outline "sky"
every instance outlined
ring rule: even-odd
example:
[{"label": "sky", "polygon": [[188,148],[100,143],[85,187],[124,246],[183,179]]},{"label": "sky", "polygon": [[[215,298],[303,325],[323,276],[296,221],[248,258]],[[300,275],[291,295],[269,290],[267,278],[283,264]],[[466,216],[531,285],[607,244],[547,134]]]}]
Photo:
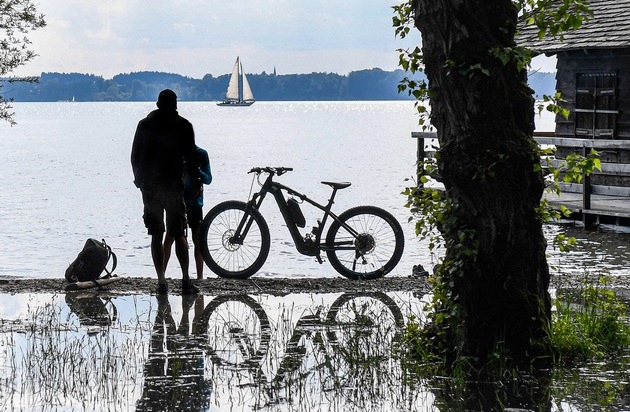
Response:
[{"label": "sky", "polygon": [[[15,73],[19,75],[38,75],[43,71],[90,73],[110,78],[115,74],[149,70],[176,73],[198,78],[208,74],[216,76],[230,72],[237,56],[241,56],[245,71],[251,73],[272,72],[275,68],[279,74],[323,72],[346,74],[350,71],[377,67],[387,70],[397,69],[398,55],[395,49],[410,47],[412,38],[405,42],[395,38],[392,26],[393,7],[398,0],[168,0],[34,0],[39,12],[44,13],[47,26],[28,35],[38,56]],[[413,41],[419,44],[420,34],[416,33]]]},{"label": "sky", "polygon": [[246,73],[272,72],[276,70],[278,74],[328,72],[346,74],[352,71],[378,67],[389,71],[397,69],[398,49],[420,45],[420,34],[416,30],[404,40],[395,38],[392,26],[393,7],[399,0],[158,0],[34,0],[39,12],[44,14],[48,26],[28,34],[38,57],[14,71],[13,75],[39,75],[43,72],[88,73],[110,78],[116,74],[143,71],[159,71],[201,78],[208,73],[217,76],[231,72],[236,56],[240,56]]}]

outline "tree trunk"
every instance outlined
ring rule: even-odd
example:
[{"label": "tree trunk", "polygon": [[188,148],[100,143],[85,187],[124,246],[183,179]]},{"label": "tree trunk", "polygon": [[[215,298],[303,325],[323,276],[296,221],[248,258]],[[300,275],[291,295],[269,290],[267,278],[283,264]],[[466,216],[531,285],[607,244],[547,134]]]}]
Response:
[{"label": "tree trunk", "polygon": [[533,138],[534,102],[531,89],[526,84],[526,70],[520,70],[512,59],[505,64],[490,51],[513,47],[517,15],[511,0],[415,0],[415,24],[421,30],[425,70],[429,84],[431,120],[437,130],[441,155],[438,162],[447,197],[455,202],[454,216],[459,230],[442,233],[454,245],[460,244],[462,230],[472,229],[478,252],[464,259],[455,246],[447,248],[445,260],[458,259],[462,264],[459,274],[442,274],[442,283],[449,281],[457,328],[446,326],[447,346],[455,352],[482,361],[499,348],[515,359],[531,359],[549,354],[548,335],[550,319],[549,273],[545,255],[546,243],[535,208],[539,206],[544,187],[543,174],[534,170],[540,159]]}]

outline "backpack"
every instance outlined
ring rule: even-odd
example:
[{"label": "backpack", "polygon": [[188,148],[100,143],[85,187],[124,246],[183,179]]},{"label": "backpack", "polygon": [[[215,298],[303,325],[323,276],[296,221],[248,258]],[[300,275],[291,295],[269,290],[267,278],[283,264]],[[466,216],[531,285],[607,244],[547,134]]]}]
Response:
[{"label": "backpack", "polygon": [[[98,279],[103,271],[106,271],[108,275],[111,275],[117,266],[117,260],[116,255],[112,252],[110,247],[106,244],[105,240],[99,241],[90,237],[86,242],[82,250],[74,261],[70,264],[65,273],[65,277],[68,282],[72,282],[89,281]],[[112,261],[112,267],[109,271],[106,266],[111,257]]]}]

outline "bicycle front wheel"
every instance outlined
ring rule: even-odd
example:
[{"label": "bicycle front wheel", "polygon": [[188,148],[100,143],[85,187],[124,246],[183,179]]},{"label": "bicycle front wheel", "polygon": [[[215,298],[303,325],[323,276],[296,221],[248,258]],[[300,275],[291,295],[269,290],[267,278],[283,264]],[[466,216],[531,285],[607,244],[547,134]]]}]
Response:
[{"label": "bicycle front wheel", "polygon": [[359,206],[348,210],[339,215],[339,220],[332,223],[326,238],[326,252],[329,260],[334,269],[344,276],[351,279],[374,279],[384,276],[392,270],[401,259],[404,247],[404,236],[401,225],[389,212],[374,206]]},{"label": "bicycle front wheel", "polygon": [[[249,210],[246,216],[246,203],[239,201],[227,201],[217,205],[208,212],[202,223],[200,233],[200,243],[203,259],[210,269],[220,277],[236,279],[245,279],[256,273],[262,266],[268,257],[270,246],[270,235],[267,223],[257,210]],[[238,241],[234,240],[234,235],[241,221],[245,221],[246,232]]]}]

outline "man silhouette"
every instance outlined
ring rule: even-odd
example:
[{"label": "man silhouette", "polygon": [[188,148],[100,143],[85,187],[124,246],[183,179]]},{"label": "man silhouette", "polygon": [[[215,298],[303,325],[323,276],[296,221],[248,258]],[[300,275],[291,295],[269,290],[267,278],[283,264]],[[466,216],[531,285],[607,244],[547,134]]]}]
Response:
[{"label": "man silhouette", "polygon": [[[189,275],[189,255],[186,237],[186,212],[183,195],[183,179],[184,161],[187,165],[195,181],[200,183],[198,168],[198,160],[192,124],[177,113],[177,96],[171,89],[164,89],[158,96],[157,109],[152,111],[138,123],[131,152],[131,162],[134,175],[134,183],[141,190],[144,207],[143,219],[151,239],[151,255],[158,279],[157,294],[165,294],[169,291],[165,275],[163,239],[165,230],[174,239],[176,255],[182,269],[182,294],[196,293],[200,290],[191,282]],[[163,220],[166,214],[166,226]]]}]

